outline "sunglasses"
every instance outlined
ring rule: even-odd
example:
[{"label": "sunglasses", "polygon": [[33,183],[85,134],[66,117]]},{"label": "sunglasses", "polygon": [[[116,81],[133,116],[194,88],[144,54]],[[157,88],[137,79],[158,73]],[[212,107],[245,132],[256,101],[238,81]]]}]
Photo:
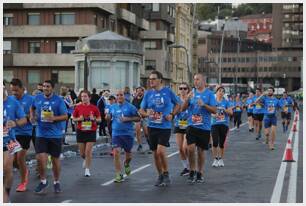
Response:
[{"label": "sunglasses", "polygon": [[179,87],[179,90],[188,90],[188,88],[186,87]]},{"label": "sunglasses", "polygon": [[122,94],[116,94],[116,96],[125,96]]}]

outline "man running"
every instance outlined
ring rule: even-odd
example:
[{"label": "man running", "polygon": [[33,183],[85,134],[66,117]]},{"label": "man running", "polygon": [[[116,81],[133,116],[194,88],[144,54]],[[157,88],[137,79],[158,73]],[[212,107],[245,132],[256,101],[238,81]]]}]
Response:
[{"label": "man running", "polygon": [[[273,95],[274,91],[274,87],[270,87],[267,92],[267,96],[263,96],[259,99],[254,102],[256,103],[261,100],[263,103],[265,111],[264,119],[265,137],[265,143],[269,145],[269,149],[272,150],[274,150],[274,145],[276,133],[277,119],[276,114],[276,110],[279,106],[279,100],[275,97]],[[270,131],[271,133],[271,139],[270,136]]]},{"label": "man running", "polygon": [[289,94],[287,92],[286,90],[283,94],[283,97],[281,98],[279,103],[281,108],[282,108],[281,114],[282,120],[283,130],[284,134],[288,129],[290,123],[292,110],[293,105],[293,101],[291,97],[287,95]]},{"label": "man running", "polygon": [[[256,135],[257,135],[256,140],[259,140],[261,137],[262,123],[264,116],[264,107],[263,103],[260,99],[262,98],[260,98],[262,94],[262,93],[260,88],[256,88],[256,95],[254,96],[254,103],[250,104],[253,106],[254,122]],[[256,101],[256,100],[260,100],[258,101]]]},{"label": "man running", "polygon": [[112,144],[114,156],[115,173],[115,178],[114,182],[119,183],[125,180],[124,179],[122,172],[120,153],[120,148],[123,148],[125,152],[125,156],[124,165],[126,175],[130,175],[131,171],[130,166],[131,158],[132,160],[131,150],[133,146],[134,138],[134,128],[133,121],[139,121],[140,119],[139,114],[138,116],[137,108],[128,102],[126,101],[123,90],[119,90],[116,95],[117,97],[117,102],[110,107],[109,114],[107,115],[107,119],[112,119]]},{"label": "man running", "polygon": [[[138,145],[137,150],[138,152],[142,152],[143,146],[142,147],[141,134],[141,128],[143,129],[144,135],[147,140],[148,138],[148,131],[146,123],[146,119],[141,119],[141,121],[135,123],[136,133],[136,137]],[[136,89],[136,95],[132,102],[132,103],[139,111],[140,107],[140,106],[144,96],[144,89],[143,87],[139,87],[137,88]]]},{"label": "man running", "polygon": [[[189,115],[188,122],[188,126],[186,131],[186,135],[188,148],[188,158],[190,166],[190,171],[188,181],[190,183],[198,182],[199,183],[205,182],[203,177],[204,173],[203,168],[204,170],[205,159],[204,150],[208,150],[208,146],[210,138],[211,124],[211,113],[215,114],[217,110],[216,105],[216,100],[214,94],[206,85],[205,78],[203,74],[197,73],[199,74],[194,75],[194,84],[195,88],[188,95],[188,99],[184,102],[182,111],[188,108]],[[195,153],[197,147],[197,170],[196,170]]]},{"label": "man running", "polygon": [[250,132],[254,132],[254,128],[253,115],[253,108],[252,104],[254,101],[254,96],[253,92],[249,92],[249,96],[246,101],[245,103],[247,112],[248,119],[249,131]]},{"label": "man running", "polygon": [[241,122],[241,118],[243,109],[243,105],[240,99],[240,96],[238,95],[235,97],[234,106],[233,112],[234,116],[234,128],[237,124],[237,131],[239,131],[239,129]]},{"label": "man running", "polygon": [[60,193],[61,191],[59,179],[60,177],[60,157],[62,145],[62,121],[66,121],[68,117],[67,113],[67,109],[64,102],[62,98],[54,94],[54,84],[51,80],[46,80],[43,84],[43,95],[36,95],[34,103],[31,108],[30,113],[30,117],[31,121],[35,121],[35,114],[37,114],[37,124],[35,149],[37,154],[38,162],[39,166],[40,182],[36,188],[35,191],[36,194],[40,194],[45,193],[47,188],[49,184],[46,178],[46,169],[48,154],[50,154],[52,159],[54,183],[53,185],[55,193]]},{"label": "man running", "polygon": [[154,186],[166,186],[170,184],[170,182],[166,152],[166,147],[170,147],[169,141],[171,134],[171,129],[172,125],[171,122],[180,109],[179,100],[172,90],[162,85],[162,79],[163,77],[161,73],[157,71],[152,71],[149,77],[149,82],[152,89],[147,91],[141,104],[141,108],[139,111],[143,118],[148,117],[149,124],[148,125],[149,140],[150,148],[153,152],[154,159],[156,168],[159,175],[157,180]]},{"label": "man running", "polygon": [[20,79],[13,79],[10,83],[10,88],[12,92],[12,95],[14,95],[14,99],[18,101],[22,107],[26,115],[27,121],[25,125],[21,127],[17,126],[15,129],[16,138],[19,143],[20,143],[22,147],[21,151],[17,153],[17,163],[18,163],[21,180],[21,183],[17,186],[16,191],[18,192],[22,192],[26,191],[28,182],[28,178],[29,172],[26,165],[26,155],[27,151],[30,147],[30,143],[32,139],[32,132],[33,128],[31,122],[30,124],[29,118],[30,108],[33,103],[34,99],[32,96],[24,93],[24,88],[22,83]]},{"label": "man running", "polygon": [[19,102],[12,97],[7,95],[7,91],[4,84],[3,93],[3,176],[3,199],[5,203],[9,203],[9,196],[13,181],[13,166],[14,154],[22,150],[21,146],[16,139],[15,135],[15,131],[16,127],[21,127],[27,123],[26,116]]},{"label": "man running", "polygon": [[212,165],[214,167],[224,167],[224,161],[223,163],[224,155],[224,145],[229,128],[229,115],[233,114],[232,108],[229,103],[224,97],[225,90],[222,86],[218,86],[216,90],[216,100],[217,112],[216,114],[212,114],[212,126],[211,130],[213,142],[213,146],[212,150],[213,156],[215,158]]}]

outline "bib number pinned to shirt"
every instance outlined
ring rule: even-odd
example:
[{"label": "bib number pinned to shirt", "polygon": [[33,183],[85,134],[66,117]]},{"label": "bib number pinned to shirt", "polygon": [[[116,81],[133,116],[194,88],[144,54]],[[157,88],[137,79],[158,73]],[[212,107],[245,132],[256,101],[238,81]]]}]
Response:
[{"label": "bib number pinned to shirt", "polygon": [[202,120],[202,116],[200,115],[192,115],[192,121],[193,125],[202,125],[203,124]]},{"label": "bib number pinned to shirt", "polygon": [[11,140],[6,146],[10,154],[12,155],[22,150],[22,148],[20,144],[17,140]]},{"label": "bib number pinned to shirt", "polygon": [[178,123],[179,128],[182,129],[186,129],[188,124],[187,120],[179,120]]},{"label": "bib number pinned to shirt", "polygon": [[83,121],[81,125],[81,127],[83,131],[87,131],[92,129],[92,122],[90,121]]},{"label": "bib number pinned to shirt", "polygon": [[164,113],[160,112],[154,112],[151,116],[150,114],[150,118],[153,123],[161,124],[162,123],[162,119],[163,115],[162,114]]}]

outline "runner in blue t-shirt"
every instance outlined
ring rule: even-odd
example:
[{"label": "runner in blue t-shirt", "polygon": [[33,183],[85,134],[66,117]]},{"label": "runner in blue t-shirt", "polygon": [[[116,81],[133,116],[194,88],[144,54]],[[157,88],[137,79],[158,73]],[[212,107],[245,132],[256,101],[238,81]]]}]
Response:
[{"label": "runner in blue t-shirt", "polygon": [[180,109],[179,100],[172,90],[162,85],[162,81],[163,77],[161,73],[155,70],[149,76],[149,81],[151,90],[146,91],[144,98],[141,104],[141,108],[139,111],[143,118],[148,117],[148,129],[150,148],[153,151],[156,168],[159,175],[157,180],[154,186],[166,186],[170,184],[170,180],[169,176],[167,159],[166,152],[166,147],[170,147],[169,140],[171,133],[171,129],[172,125],[171,122]]},{"label": "runner in blue t-shirt", "polygon": [[235,99],[233,107],[234,121],[234,126],[238,125],[237,126],[237,131],[239,131],[239,129],[241,122],[241,118],[243,110],[243,104],[241,100],[240,101],[240,96],[237,95]]},{"label": "runner in blue t-shirt", "polygon": [[254,132],[254,128],[253,111],[253,107],[255,107],[251,104],[254,102],[254,94],[253,92],[249,92],[249,96],[246,101],[245,104],[247,112],[248,119],[249,131],[250,132]]},{"label": "runner in blue t-shirt", "polygon": [[140,117],[136,107],[125,100],[124,94],[124,90],[119,90],[116,95],[117,97],[117,103],[110,106],[109,110],[109,114],[107,115],[107,119],[112,119],[112,144],[113,150],[115,171],[116,173],[114,182],[119,183],[124,181],[123,175],[121,171],[120,154],[120,148],[123,148],[125,152],[125,156],[124,165],[126,175],[130,175],[131,171],[130,166],[130,162],[132,158],[131,152],[133,145],[135,133],[134,125],[133,121],[139,121]]},{"label": "runner in blue t-shirt", "polygon": [[[33,96],[24,93],[25,89],[24,88],[21,80],[19,79],[12,79],[11,83],[10,81],[10,86],[14,99],[18,101],[23,109],[26,115],[28,121],[27,122],[24,126],[15,128],[16,138],[21,145],[22,146],[22,150],[21,151],[17,153],[17,161],[21,179],[21,183],[17,186],[16,191],[18,192],[22,192],[26,191],[28,182],[28,178],[29,172],[26,165],[26,155],[27,151],[30,147],[30,142],[35,140],[32,135],[32,133],[33,127],[29,120],[30,107],[32,106],[34,100]],[[35,144],[34,141],[33,144]]]},{"label": "runner in blue t-shirt", "polygon": [[[204,181],[203,177],[204,171],[204,150],[208,150],[208,145],[210,140],[211,122],[211,113],[216,113],[217,110],[216,105],[216,100],[214,94],[210,89],[205,86],[205,78],[203,74],[197,73],[199,74],[194,75],[194,84],[195,88],[188,94],[188,99],[184,102],[183,106],[183,110],[188,109],[189,114],[188,123],[188,127],[186,131],[186,135],[188,147],[188,157],[190,165],[190,171],[188,179],[188,182],[192,183],[196,182],[200,183]],[[197,151],[198,161],[197,169],[196,171],[195,155],[196,147]]]},{"label": "runner in blue t-shirt", "polygon": [[[187,148],[186,133],[186,129],[188,125],[188,119],[189,115],[188,110],[182,111],[176,115],[174,119],[175,125],[174,132],[176,135],[176,142],[179,150],[181,163],[182,161],[183,168],[182,172],[180,174],[181,176],[185,176],[189,175],[189,167],[187,157]],[[189,92],[190,92],[190,88],[188,84],[187,83],[183,83],[179,85],[179,97],[182,102],[186,99]]]},{"label": "runner in blue t-shirt", "polygon": [[[253,105],[253,116],[255,128],[256,136],[257,134],[256,140],[259,140],[261,137],[262,123],[264,116],[264,107],[263,103],[261,99],[263,95],[262,96],[262,92],[260,88],[256,88],[256,93],[254,97],[254,102],[250,105]],[[256,100],[256,104],[255,102]]]},{"label": "runner in blue t-shirt", "polygon": [[30,118],[33,123],[37,117],[36,139],[35,148],[39,165],[40,171],[40,177],[41,181],[34,191],[38,194],[45,193],[48,186],[48,182],[46,178],[46,173],[45,171],[47,163],[48,154],[50,154],[52,159],[54,182],[54,192],[57,193],[61,192],[60,184],[59,180],[60,176],[60,156],[62,144],[63,130],[63,121],[67,120],[67,109],[64,102],[62,98],[54,94],[54,84],[51,80],[46,80],[43,84],[43,95],[37,95],[31,108],[30,114]]},{"label": "runner in blue t-shirt", "polygon": [[283,94],[283,97],[281,98],[279,103],[282,110],[281,113],[283,129],[284,134],[288,129],[288,127],[290,123],[292,110],[293,110],[293,103],[294,103],[291,97],[287,95],[289,94],[285,91]]},{"label": "runner in blue t-shirt", "polygon": [[15,132],[16,134],[16,127],[21,127],[27,123],[26,116],[19,102],[14,99],[16,98],[7,95],[7,91],[4,84],[3,91],[3,186],[4,194],[3,198],[5,203],[9,202],[9,197],[12,184],[13,180],[13,166],[14,154],[22,150],[22,147],[16,139]]},{"label": "runner in blue t-shirt", "polygon": [[[234,107],[234,100],[232,95],[229,95],[228,100],[230,107]],[[233,116],[232,114],[229,118],[229,121],[232,122]]]},{"label": "runner in blue t-shirt", "polygon": [[[274,145],[276,133],[277,120],[276,113],[277,108],[278,110],[279,104],[279,100],[275,97],[273,95],[274,91],[274,87],[270,87],[267,92],[267,96],[264,96],[262,99],[263,105],[264,103],[265,112],[264,119],[265,137],[266,137],[265,142],[267,144],[269,144],[269,148],[272,150],[274,150]],[[269,138],[270,136],[270,131],[271,133],[271,138]],[[271,132],[270,130],[271,128]]]},{"label": "runner in blue t-shirt", "polygon": [[215,158],[212,165],[214,167],[223,167],[224,165],[223,158],[224,160],[224,144],[229,128],[229,116],[233,114],[232,108],[228,101],[224,98],[225,89],[221,86],[216,88],[216,100],[217,112],[216,114],[212,114],[212,124],[211,133],[213,141],[212,153]]}]

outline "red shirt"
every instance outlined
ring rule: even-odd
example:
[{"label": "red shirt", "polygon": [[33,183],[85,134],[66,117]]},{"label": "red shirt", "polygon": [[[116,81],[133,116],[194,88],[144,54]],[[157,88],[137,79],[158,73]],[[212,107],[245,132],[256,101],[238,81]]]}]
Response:
[{"label": "red shirt", "polygon": [[75,109],[73,113],[73,117],[79,118],[82,114],[84,118],[84,121],[80,122],[77,123],[77,128],[78,130],[87,131],[96,131],[97,129],[97,123],[94,121],[90,121],[90,115],[93,114],[93,115],[96,119],[101,117],[99,110],[97,107],[97,106],[91,104],[87,105],[83,104],[81,104],[77,106],[76,105]]}]

